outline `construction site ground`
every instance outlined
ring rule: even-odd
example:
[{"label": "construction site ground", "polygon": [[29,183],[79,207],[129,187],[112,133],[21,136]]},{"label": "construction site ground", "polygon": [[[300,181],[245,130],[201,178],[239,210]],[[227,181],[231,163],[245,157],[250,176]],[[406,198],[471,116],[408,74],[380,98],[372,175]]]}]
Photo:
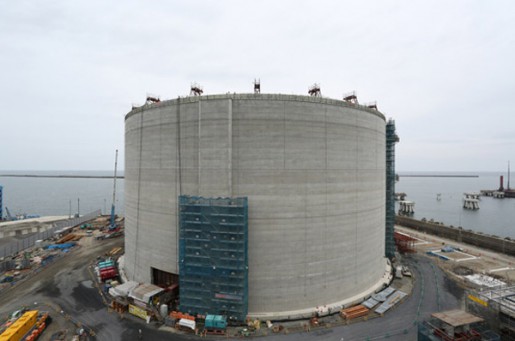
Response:
[{"label": "construction site ground", "polygon": [[[412,340],[416,339],[417,322],[426,319],[434,312],[463,307],[464,289],[456,272],[465,273],[498,270],[493,272],[500,276],[505,275],[508,280],[514,275],[512,266],[515,262],[513,258],[467,245],[463,245],[401,227],[395,227],[400,231],[419,239],[416,246],[418,253],[402,256],[401,263],[408,266],[413,274],[413,278],[396,279],[392,285],[396,288],[409,294],[402,302],[382,316],[370,315],[365,322],[363,317],[352,321],[348,324],[337,315],[330,316],[320,320],[322,325],[307,330],[305,321],[275,322],[283,327],[276,333],[262,324],[258,334],[272,340],[370,340],[379,339]],[[141,328],[143,340],[188,340],[200,338],[192,334],[185,334],[153,322],[147,324],[142,320],[129,314],[120,315],[109,310],[92,275],[90,265],[100,256],[116,247],[123,247],[123,238],[98,240],[93,236],[81,238],[79,245],[38,272],[0,294],[0,316],[5,317],[11,312],[23,306],[50,311],[53,321],[40,340],[48,340],[57,331],[70,330],[68,341],[80,325],[94,333],[90,340],[140,340],[139,332]],[[426,252],[440,249],[444,245],[451,245],[462,250],[455,256],[456,260],[443,260],[437,257],[427,255]],[[209,338],[237,339],[242,327],[230,327],[226,336],[209,336]],[[504,271],[498,271],[502,268],[509,268]]]},{"label": "construction site ground", "polygon": [[[395,230],[417,239],[414,246],[417,252],[425,254],[431,251],[436,251],[437,255],[441,255],[450,259],[448,261],[438,257],[433,257],[436,264],[461,284],[465,286],[472,285],[464,279],[463,276],[474,274],[484,274],[503,281],[508,284],[512,284],[515,279],[515,258],[507,255],[498,253],[467,244],[460,243],[420,232],[406,227],[396,226]],[[451,246],[456,250],[453,252],[442,252],[441,249],[445,246]]]},{"label": "construction site ground", "polygon": [[53,262],[18,281],[11,287],[0,292],[0,317],[4,320],[13,312],[21,308],[34,309],[49,311],[53,321],[38,340],[48,341],[59,332],[63,332],[64,336],[63,340],[72,340],[78,329],[83,328],[92,334],[84,339],[91,340],[185,340],[198,339],[198,336],[187,334],[170,334],[176,330],[153,323],[147,324],[142,320],[127,313],[120,315],[108,309],[108,303],[101,294],[97,281],[93,274],[92,265],[98,257],[106,254],[116,248],[124,248],[124,237],[117,238],[101,239],[95,238],[101,231],[95,231],[90,236],[84,231],[83,236],[68,253],[56,258]]}]

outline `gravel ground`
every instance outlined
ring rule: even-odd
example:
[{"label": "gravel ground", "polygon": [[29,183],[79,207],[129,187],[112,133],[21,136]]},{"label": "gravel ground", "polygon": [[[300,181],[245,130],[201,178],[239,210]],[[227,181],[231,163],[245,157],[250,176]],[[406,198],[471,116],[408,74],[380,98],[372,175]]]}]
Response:
[{"label": "gravel ground", "polygon": [[[87,237],[81,240],[80,246],[64,257],[60,258],[30,279],[20,283],[0,296],[0,315],[4,315],[19,308],[21,305],[34,306],[34,302],[38,302],[38,309],[51,311],[54,322],[44,334],[42,340],[49,340],[52,333],[65,329],[69,331],[67,339],[70,340],[75,326],[72,322],[80,323],[92,329],[95,335],[89,340],[139,340],[138,329],[142,330],[142,340],[186,340],[199,339],[195,336],[178,334],[165,327],[160,328],[152,323],[148,325],[142,320],[128,314],[122,316],[108,311],[93,281],[89,266],[97,257],[117,246],[123,246],[123,238],[99,241]],[[459,307],[463,291],[443,274],[430,258],[419,255],[411,255],[403,260],[412,268],[415,278],[412,294],[401,303],[382,317],[348,325],[314,330],[308,333],[270,334],[265,338],[272,340],[368,340],[390,338],[394,340],[416,340],[416,326],[414,322],[427,318],[433,312]],[[215,340],[220,337],[210,337]],[[58,313],[62,308],[63,314]]]},{"label": "gravel ground", "polygon": [[123,246],[123,238],[108,239],[98,241],[91,237],[86,237],[79,240],[80,247],[76,247],[68,254],[58,259],[41,271],[35,274],[30,278],[3,292],[0,296],[0,316],[5,316],[23,306],[27,306],[33,309],[46,310],[50,312],[53,321],[39,339],[43,341],[50,340],[52,335],[61,330],[67,330],[66,339],[70,341],[79,324],[93,331],[94,336],[90,336],[88,340],[140,340],[138,330],[142,330],[142,340],[190,340],[197,337],[175,334],[160,329],[152,323],[148,325],[142,320],[127,314],[122,318],[118,314],[109,312],[101,297],[98,290],[93,281],[91,270],[89,266],[97,257],[116,247]]}]

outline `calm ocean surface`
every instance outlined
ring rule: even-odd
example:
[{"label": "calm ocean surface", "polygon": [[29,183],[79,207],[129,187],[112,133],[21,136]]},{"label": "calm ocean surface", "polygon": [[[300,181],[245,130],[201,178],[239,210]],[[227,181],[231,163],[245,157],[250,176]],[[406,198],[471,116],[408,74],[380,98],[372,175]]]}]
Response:
[{"label": "calm ocean surface", "polygon": [[[503,237],[515,238],[515,198],[496,199],[489,197],[481,197],[479,204],[481,209],[474,211],[463,209],[463,192],[478,192],[482,189],[499,189],[499,176],[504,175],[504,186],[507,187],[507,174],[500,172],[453,173],[449,172],[441,173],[429,172],[398,172],[400,178],[396,185],[396,192],[403,192],[407,194],[406,200],[415,201],[415,212],[414,217],[418,219],[424,218],[434,220],[448,225],[461,226],[465,229],[486,233]],[[453,174],[478,175],[478,178],[402,177],[408,174],[416,175],[421,174]],[[515,187],[513,176],[509,187]],[[437,200],[437,193],[441,193],[441,201]]]},{"label": "calm ocean surface", "polygon": [[[479,211],[470,211],[462,208],[463,192],[478,192],[482,189],[498,189],[501,172],[483,173],[431,173],[399,172],[400,179],[396,184],[396,192],[407,192],[407,199],[415,202],[415,218],[433,219],[446,224],[500,236],[515,238],[515,199],[495,199],[482,196]],[[80,199],[80,214],[100,209],[104,212],[110,212],[112,197],[113,179],[30,178],[0,177],[0,183],[3,187],[4,215],[6,205],[13,214],[68,215],[71,200],[72,214],[77,213],[77,199]],[[1,174],[74,175],[112,175],[112,171],[81,171],[70,172],[60,171],[37,172],[19,171],[0,171]],[[117,179],[117,188],[116,213],[124,215],[124,179]],[[401,175],[416,174],[457,174],[480,175],[476,178],[406,177]],[[437,193],[441,193],[441,200],[437,201]],[[515,188],[515,178],[511,185]]]},{"label": "calm ocean surface", "polygon": [[[3,188],[3,196],[4,216],[6,215],[5,207],[9,208],[12,215],[25,213],[30,214],[38,214],[42,216],[53,215],[68,215],[71,200],[71,213],[76,214],[79,206],[81,214],[88,213],[98,209],[110,213],[113,191],[113,179],[51,178],[5,177],[0,176],[0,184]],[[47,175],[77,175],[100,176],[112,176],[114,171],[0,171],[0,174],[24,174]],[[124,211],[124,179],[117,179],[116,188],[116,213],[123,215]],[[123,175],[123,172],[118,172],[118,175]]]}]

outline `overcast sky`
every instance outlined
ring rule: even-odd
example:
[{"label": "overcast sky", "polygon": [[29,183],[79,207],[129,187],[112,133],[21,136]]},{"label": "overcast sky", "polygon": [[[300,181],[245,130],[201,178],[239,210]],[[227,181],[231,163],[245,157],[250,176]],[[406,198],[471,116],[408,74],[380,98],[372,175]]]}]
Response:
[{"label": "overcast sky", "polygon": [[48,1],[0,0],[0,82],[1,170],[109,170],[113,168],[115,149],[120,149],[120,161],[124,156],[124,117],[133,103],[142,104],[147,93],[170,99],[189,94],[189,85],[195,81],[202,85],[206,94],[251,92],[254,78],[261,78],[262,93],[307,94],[308,86],[320,82],[323,96],[340,99],[343,93],[356,89],[360,102],[377,101],[379,110],[395,120],[401,141],[397,146],[397,171],[465,171],[504,170],[508,160],[515,161],[515,1],[426,1],[115,1]]}]

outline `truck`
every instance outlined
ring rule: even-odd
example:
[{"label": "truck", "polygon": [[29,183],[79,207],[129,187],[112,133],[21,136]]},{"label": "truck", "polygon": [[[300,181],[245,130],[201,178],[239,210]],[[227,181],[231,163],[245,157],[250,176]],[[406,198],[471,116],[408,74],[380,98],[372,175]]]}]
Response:
[{"label": "truck", "polygon": [[210,334],[225,335],[227,326],[227,320],[226,316],[218,315],[206,315],[204,327],[205,333]]}]

